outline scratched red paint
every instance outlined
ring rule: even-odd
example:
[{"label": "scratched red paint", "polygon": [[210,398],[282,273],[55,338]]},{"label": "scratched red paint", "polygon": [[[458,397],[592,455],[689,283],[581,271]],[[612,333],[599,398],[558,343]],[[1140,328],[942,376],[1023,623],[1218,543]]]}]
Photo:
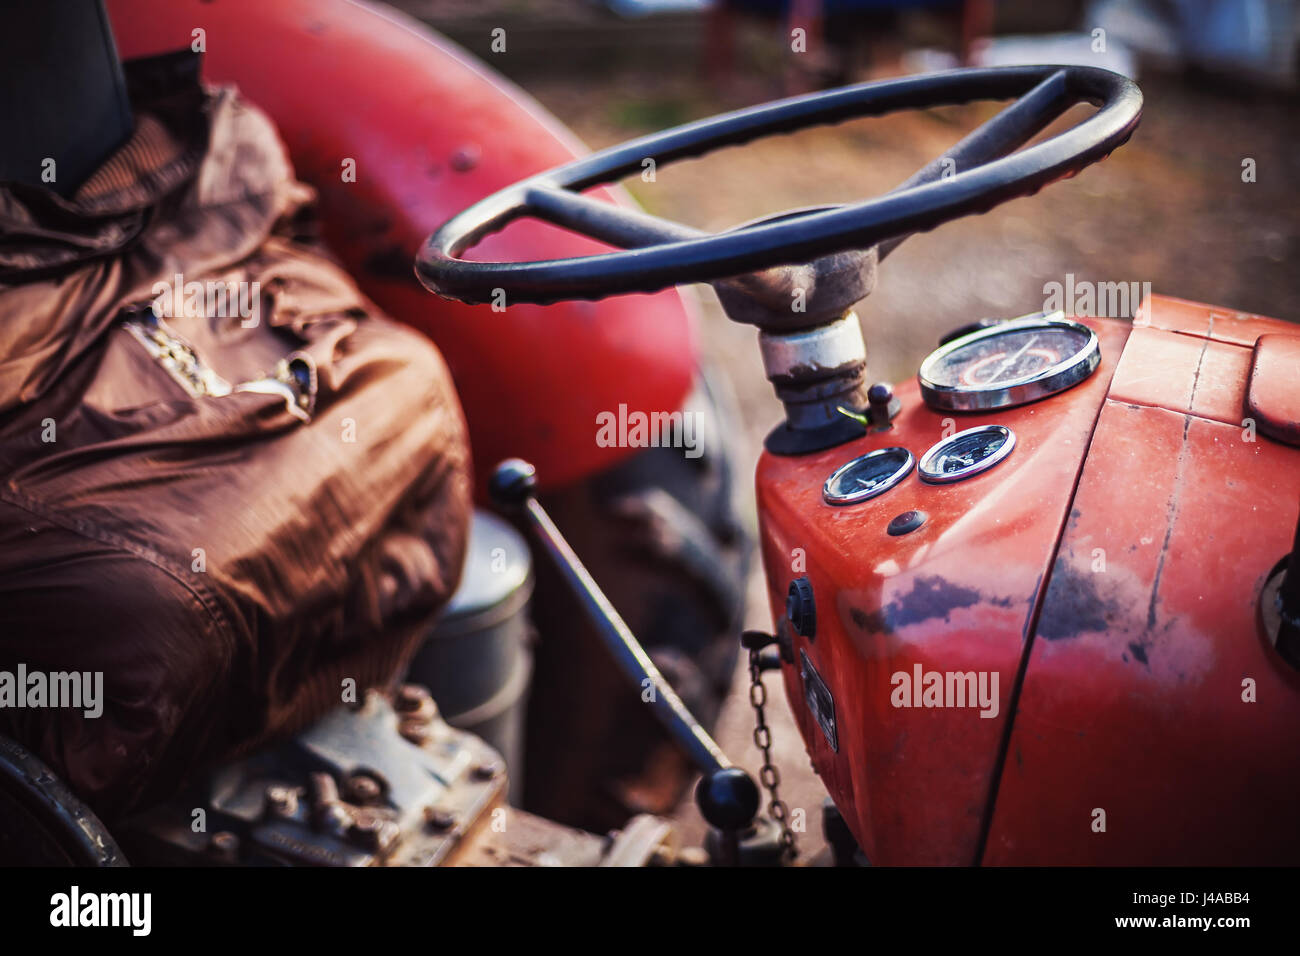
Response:
[{"label": "scratched red paint", "polygon": [[[1013,455],[985,475],[952,486],[928,486],[913,478],[863,505],[835,509],[820,502],[821,483],[834,467],[869,449],[898,443],[919,454],[941,435],[942,417],[921,404],[914,381],[897,387],[904,409],[891,431],[800,459],[763,455],[757,477],[765,568],[774,615],[781,615],[794,561],[802,556],[821,612],[815,641],[795,637],[834,695],[840,747],[833,753],[805,703],[797,669],[784,668],[787,692],[814,762],[867,856],[876,863],[1207,862],[1293,861],[1300,852],[1300,834],[1292,799],[1300,780],[1300,679],[1261,638],[1255,616],[1262,579],[1288,548],[1300,505],[1300,451],[1265,438],[1248,441],[1240,422],[1254,336],[1291,327],[1277,321],[1158,297],[1143,308],[1149,327],[1087,319],[1101,334],[1103,363],[1093,378],[1068,392],[1020,409],[959,417],[955,427],[1001,422],[1019,436]],[[918,664],[931,671],[999,671],[1002,705],[997,720],[981,719],[972,709],[895,709],[889,704],[890,675]],[[883,530],[891,517],[914,507],[930,512],[930,522],[914,533],[893,539]],[[1024,693],[1000,764],[1014,679],[1028,649]],[[1094,834],[1092,809],[1106,807],[1110,830]],[[1256,680],[1258,703],[1242,702],[1242,679]]]}]

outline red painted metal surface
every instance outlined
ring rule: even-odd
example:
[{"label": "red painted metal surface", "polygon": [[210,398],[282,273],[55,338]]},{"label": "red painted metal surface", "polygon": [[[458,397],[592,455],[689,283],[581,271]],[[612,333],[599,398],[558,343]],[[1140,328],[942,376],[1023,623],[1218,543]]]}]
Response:
[{"label": "red painted metal surface", "polygon": [[[582,477],[629,452],[596,444],[596,414],[626,404],[632,412],[676,411],[690,388],[696,354],[691,312],[677,291],[550,306],[508,305],[505,312],[439,300],[422,289],[413,277],[413,257],[423,239],[453,213],[521,178],[570,159],[584,151],[574,137],[526,94],[446,41],[392,11],[341,0],[109,0],[108,7],[120,53],[125,58],[190,47],[201,29],[207,81],[234,84],[277,122],[298,174],[320,191],[326,240],[369,296],[391,315],[430,334],[447,358],[464,405],[480,475],[502,458],[515,454],[533,461],[546,484],[557,485]],[[485,240],[473,255],[519,260],[589,254],[605,247],[540,223],[520,222]],[[341,165],[355,159],[356,182],[344,182]],[[620,191],[609,190],[605,197],[628,202]]]},{"label": "red painted metal surface", "polygon": [[[1155,407],[1106,402],[1047,593],[1029,661],[985,857],[988,863],[1220,864],[1295,863],[1300,857],[1300,821],[1294,809],[1300,779],[1300,677],[1264,641],[1258,629],[1258,596],[1269,571],[1290,548],[1300,497],[1300,451],[1262,438],[1245,442],[1242,428]],[[1097,809],[1104,811],[1105,832],[1093,830]],[[1254,682],[1254,702],[1244,700],[1247,680]]]},{"label": "red painted metal surface", "polygon": [[[1128,331],[1127,324],[1084,320],[1100,333],[1102,361],[1098,371],[1064,397],[998,413],[939,414],[924,406],[914,379],[895,388],[904,406],[890,430],[798,459],[763,455],[757,478],[764,561],[775,615],[781,616],[790,579],[806,573],[813,585],[819,615],[815,640],[794,637],[796,651],[805,651],[834,696],[840,742],[835,754],[809,712],[797,668],[784,667],[787,694],[817,769],[869,859],[876,863],[973,864],[976,860],[1017,669],[1094,422]],[[992,422],[1013,428],[1018,442],[1008,458],[983,475],[951,485],[924,485],[915,473],[889,492],[856,506],[832,507],[821,500],[823,481],[837,466],[871,449],[901,444],[917,457],[948,433]],[[924,671],[997,673],[997,715],[982,718],[976,708],[895,708],[891,704],[893,674],[912,674],[918,663]],[[928,512],[927,524],[910,534],[891,538],[885,530],[891,518],[912,508]]]},{"label": "red painted metal surface", "polygon": [[[861,505],[835,509],[821,502],[821,484],[833,468],[865,450],[898,443],[919,455],[942,434],[943,417],[922,405],[913,381],[897,388],[905,409],[888,432],[804,458],[763,457],[757,472],[764,559],[774,614],[781,617],[789,580],[807,573],[815,590],[820,620],[814,641],[794,636],[834,695],[840,749],[834,754],[806,704],[798,668],[783,668],[787,691],[814,763],[868,857],[878,863],[1190,863],[1293,862],[1300,857],[1300,825],[1292,809],[1300,778],[1300,679],[1266,643],[1257,623],[1259,592],[1268,573],[1289,548],[1300,499],[1300,451],[1242,429],[1242,409],[1254,336],[1295,328],[1279,321],[1155,297],[1130,335],[1128,323],[1086,320],[1100,332],[1103,361],[1096,375],[1070,391],[1023,408],[956,417],[955,428],[998,422],[1017,432],[1017,447],[1005,461],[981,476],[950,486],[927,486],[916,477]],[[987,719],[970,707],[903,708],[892,706],[893,676],[919,666],[925,671],[998,673],[998,715]],[[931,515],[922,529],[896,539],[884,532],[890,517],[914,507]],[[1108,832],[1093,833],[1093,809],[1106,809]],[[1023,665],[1023,689],[1012,724],[1013,691]],[[1244,679],[1254,680],[1256,702],[1242,701]]]},{"label": "red painted metal surface", "polygon": [[1297,328],[1294,324],[1256,314],[1160,295],[1154,295],[1143,301],[1134,315],[1134,326],[1173,331],[1251,348],[1260,335],[1279,332],[1295,334]]},{"label": "red painted metal surface", "polygon": [[1241,425],[1243,416],[1243,391],[1251,354],[1250,350],[1237,345],[1178,333],[1135,327],[1112,383],[1109,398],[1120,403],[1159,407],[1232,425]]},{"label": "red painted metal surface", "polygon": [[[1155,312],[1176,313],[1179,332],[1133,333],[1098,424],[1046,594],[1027,668],[985,857],[988,863],[1227,864],[1296,862],[1300,857],[1300,821],[1293,809],[1300,783],[1300,676],[1275,653],[1259,626],[1258,595],[1271,570],[1290,549],[1300,505],[1300,451],[1242,427],[1251,351],[1246,340],[1295,326],[1234,312],[1155,298]],[[1300,390],[1292,368],[1291,391]]]}]

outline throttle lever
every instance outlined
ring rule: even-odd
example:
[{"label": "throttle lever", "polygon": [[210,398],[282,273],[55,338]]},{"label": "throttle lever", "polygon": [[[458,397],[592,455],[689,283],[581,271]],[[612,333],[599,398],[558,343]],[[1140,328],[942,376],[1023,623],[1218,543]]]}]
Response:
[{"label": "throttle lever", "polygon": [[694,764],[704,775],[696,790],[696,802],[705,820],[725,835],[733,849],[739,834],[752,826],[761,801],[756,783],[744,770],[733,765],[717,743],[671,687],[536,498],[536,473],[533,465],[520,459],[509,459],[500,463],[489,480],[488,490],[494,504],[503,511],[521,514],[540,549],[549,556],[623,673],[643,689],[648,681],[653,690],[648,702],[655,716],[687,753]]}]

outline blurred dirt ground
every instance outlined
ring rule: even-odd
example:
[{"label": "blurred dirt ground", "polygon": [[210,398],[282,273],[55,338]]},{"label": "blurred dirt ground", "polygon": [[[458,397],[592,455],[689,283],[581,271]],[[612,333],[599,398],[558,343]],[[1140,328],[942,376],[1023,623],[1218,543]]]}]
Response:
[{"label": "blurred dirt ground", "polygon": [[[1076,280],[1150,282],[1152,291],[1300,321],[1300,153],[1296,151],[1297,102],[1286,95],[1231,88],[1218,81],[1148,73],[1138,78],[1145,97],[1144,119],[1132,140],[1104,162],[1030,197],[912,238],[884,263],[877,291],[859,306],[873,380],[899,381],[910,376],[944,331],[980,317],[1021,315],[1043,308],[1044,283]],[[996,111],[997,104],[976,104],[861,121],[766,140],[658,170],[655,183],[631,180],[626,185],[646,209],[712,231],[787,208],[865,198],[890,189]],[[655,35],[670,46],[660,67],[609,52],[592,70],[589,57],[567,57],[565,26],[548,41],[520,4],[422,4],[413,0],[407,6],[472,47],[478,31],[499,20],[525,41],[516,60],[510,53],[484,55],[490,64],[513,78],[595,149],[672,125],[779,96],[783,90],[780,65],[747,63],[742,55],[724,92],[688,58],[708,56],[699,37]],[[707,288],[702,339],[706,357],[727,370],[739,400],[745,432],[743,470],[751,474],[764,436],[781,412],[763,376],[753,329],[728,323]],[[803,858],[821,850],[820,805],[825,792],[811,770],[775,675],[768,678],[784,799],[807,813]],[[751,770],[758,770],[745,673],[741,672],[717,733],[724,747]],[[762,583],[756,572],[750,591],[748,626],[771,629]],[[626,27],[599,23],[579,44],[585,53],[609,30],[624,37]],[[861,79],[902,73],[896,62],[878,58]],[[703,830],[689,799],[678,816],[689,836]],[[553,9],[580,22],[585,9],[567,1]],[[1254,160],[1255,182],[1243,182],[1243,161]],[[1075,122],[1084,114],[1084,107],[1062,121]]]}]

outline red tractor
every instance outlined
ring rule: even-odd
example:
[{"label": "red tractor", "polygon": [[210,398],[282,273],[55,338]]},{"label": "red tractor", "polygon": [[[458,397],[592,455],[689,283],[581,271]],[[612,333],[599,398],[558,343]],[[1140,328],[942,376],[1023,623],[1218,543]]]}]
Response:
[{"label": "red tractor", "polygon": [[[451,632],[408,671],[414,685],[331,711],[294,737],[225,764],[159,805],[138,808],[108,829],[25,748],[6,742],[1,802],[22,808],[43,839],[6,839],[38,860],[364,865],[537,862],[621,865],[682,862],[661,807],[634,806],[627,795],[662,772],[670,794],[694,771],[713,863],[791,863],[789,819],[766,767],[759,784],[729,760],[707,730],[714,710],[740,638],[758,695],[766,671],[778,671],[813,764],[832,797],[838,859],[877,864],[1234,864],[1300,862],[1300,829],[1292,799],[1300,780],[1300,335],[1288,322],[1160,296],[1146,298],[1132,322],[1075,317],[1060,309],[959,329],[897,386],[870,382],[855,305],[870,293],[886,257],[906,238],[1064,180],[1123,145],[1139,123],[1143,98],[1132,81],[1092,67],[1044,66],[960,70],[818,92],[706,119],[591,154],[526,95],[438,38],[390,14],[352,2],[120,2],[108,6],[123,59],[175,50],[203,28],[206,82],[234,83],[278,125],[298,176],[320,192],[325,242],[372,301],[433,339],[449,363],[469,427],[478,494],[528,531],[529,547],[504,522],[476,517],[462,591],[450,606]],[[793,210],[712,235],[638,211],[614,184],[644,168],[815,125],[989,98],[1012,104],[891,192],[863,203]],[[690,479],[680,453],[668,465],[637,464],[624,441],[593,441],[594,428],[706,407],[719,417],[698,374],[687,283],[711,283],[729,318],[758,328],[762,364],[786,412],[767,437],[756,477],[761,556],[774,628],[712,637],[735,627],[746,542],[730,509],[728,456],[706,451],[709,480]],[[643,527],[679,527],[682,544],[656,556],[681,572],[624,585],[604,532],[630,516]],[[536,580],[531,615],[542,635],[526,721],[511,682],[527,592]],[[1098,109],[1071,129],[1025,146],[1079,102]],[[577,486],[608,492],[594,512],[564,492]],[[528,788],[507,794],[509,772],[526,751]],[[486,692],[452,703],[471,677],[491,672]],[[646,609],[674,604],[686,609],[667,626]],[[553,821],[618,831],[610,841]],[[619,762],[618,727],[638,758]],[[609,718],[631,698],[635,724]]]}]

